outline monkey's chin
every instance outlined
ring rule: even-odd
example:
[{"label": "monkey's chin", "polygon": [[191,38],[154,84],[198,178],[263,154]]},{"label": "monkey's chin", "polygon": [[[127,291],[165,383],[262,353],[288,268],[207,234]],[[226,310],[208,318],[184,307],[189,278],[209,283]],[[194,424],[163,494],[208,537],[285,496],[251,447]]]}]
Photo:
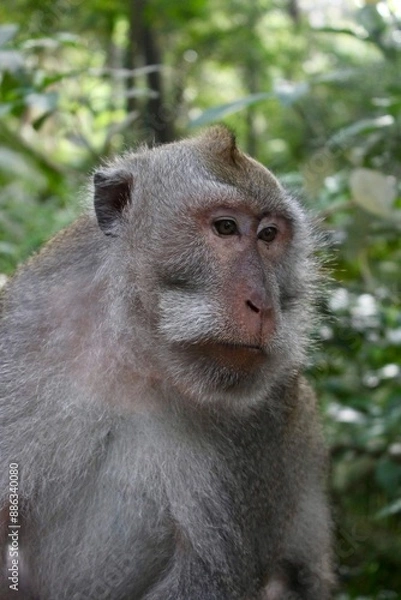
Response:
[{"label": "monkey's chin", "polygon": [[231,409],[234,405],[240,412],[266,401],[270,393],[291,368],[288,359],[283,354],[272,353],[270,345],[265,348],[255,345],[222,343],[211,340],[200,340],[195,343],[185,342],[170,344],[169,348],[170,352],[162,355],[165,362],[161,370],[164,374],[164,379],[170,379],[178,393],[174,401],[178,403],[180,398],[185,400],[184,405],[190,399],[198,405],[226,407]]}]

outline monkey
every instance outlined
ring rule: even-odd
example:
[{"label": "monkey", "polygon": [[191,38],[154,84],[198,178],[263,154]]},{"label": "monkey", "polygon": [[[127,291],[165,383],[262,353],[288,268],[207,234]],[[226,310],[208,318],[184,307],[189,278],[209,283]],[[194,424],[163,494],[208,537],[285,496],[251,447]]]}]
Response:
[{"label": "monkey", "polygon": [[[326,454],[315,397],[303,376],[320,279],[313,220],[268,169],[239,149],[233,134],[221,124],[190,138],[160,146],[140,148],[103,164],[95,171],[90,189],[91,207],[18,270],[5,287],[0,329],[0,474],[4,565],[10,549],[7,541],[10,464],[18,471],[21,533],[20,557],[24,564],[22,598],[45,600],[329,600],[333,590],[332,527],[326,488]],[[9,574],[4,566],[1,578],[5,598],[10,586]]]}]

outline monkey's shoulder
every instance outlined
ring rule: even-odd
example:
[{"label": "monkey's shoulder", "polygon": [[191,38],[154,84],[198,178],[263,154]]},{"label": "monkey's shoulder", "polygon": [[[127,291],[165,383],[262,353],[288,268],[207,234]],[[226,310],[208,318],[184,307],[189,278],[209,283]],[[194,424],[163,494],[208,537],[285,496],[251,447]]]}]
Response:
[{"label": "monkey's shoulder", "polygon": [[103,260],[105,246],[107,246],[107,239],[100,231],[94,219],[88,213],[79,218],[69,226],[58,233],[45,244],[40,251],[29,258],[27,262],[20,266],[5,287],[3,295],[3,311],[7,313],[8,309],[22,304],[29,305],[31,300],[44,294],[54,285],[60,286],[68,282],[72,282],[80,278],[91,278]]},{"label": "monkey's shoulder", "polygon": [[107,239],[101,232],[94,218],[89,214],[84,214],[77,219],[69,226],[59,232],[44,245],[40,251],[28,260],[26,264],[21,267],[20,272],[22,274],[32,272],[42,273],[46,276],[51,275],[60,268],[72,266],[76,269],[84,269],[95,264],[101,248],[107,245]]}]

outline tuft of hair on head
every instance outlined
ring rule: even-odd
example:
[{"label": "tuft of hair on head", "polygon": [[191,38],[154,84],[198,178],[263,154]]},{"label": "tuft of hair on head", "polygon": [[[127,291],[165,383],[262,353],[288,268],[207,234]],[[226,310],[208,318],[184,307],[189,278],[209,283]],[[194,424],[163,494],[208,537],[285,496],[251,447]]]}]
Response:
[{"label": "tuft of hair on head", "polygon": [[215,156],[218,156],[225,161],[231,163],[236,164],[236,160],[239,154],[239,151],[237,147],[235,134],[225,125],[220,124],[208,128],[198,139],[200,144],[209,148],[211,153]]}]

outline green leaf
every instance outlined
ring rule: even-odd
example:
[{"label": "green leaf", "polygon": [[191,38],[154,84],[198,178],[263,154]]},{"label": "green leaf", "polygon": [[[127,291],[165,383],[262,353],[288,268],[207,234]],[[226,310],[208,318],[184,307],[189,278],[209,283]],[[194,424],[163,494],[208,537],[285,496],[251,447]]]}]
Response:
[{"label": "green leaf", "polygon": [[272,93],[257,93],[245,97],[233,102],[208,109],[198,117],[190,121],[189,125],[191,128],[206,125],[220,120],[228,115],[239,111],[249,106],[265,100],[273,98],[276,95]]},{"label": "green leaf", "polygon": [[375,516],[377,519],[381,519],[386,517],[400,513],[401,513],[401,498],[400,498],[379,511],[380,512],[377,512]]},{"label": "green leaf", "polygon": [[353,68],[342,68],[344,69],[335,70],[325,73],[313,76],[311,79],[311,83],[314,85],[324,83],[335,83],[333,84],[348,82],[358,74],[358,70]]},{"label": "green leaf", "polygon": [[391,493],[397,486],[401,484],[401,466],[397,464],[393,461],[384,458],[378,462],[376,467],[375,474],[376,481],[380,485],[382,489],[389,493]]},{"label": "green leaf", "polygon": [[0,50],[0,71],[9,71],[13,73],[23,68],[24,64],[24,61],[21,53],[13,50]]},{"label": "green leaf", "polygon": [[276,86],[274,92],[263,92],[249,95],[234,102],[218,106],[207,110],[198,117],[189,122],[189,127],[196,127],[201,126],[221,120],[228,115],[242,110],[247,107],[269,99],[277,99],[282,105],[287,107],[292,105],[307,93],[310,89],[309,84],[303,83],[297,84],[293,84],[289,82],[285,82]]},{"label": "green leaf", "polygon": [[7,24],[5,25],[1,25],[0,28],[0,47],[4,47],[7,43],[13,39],[18,31],[19,27],[18,25],[11,24]]},{"label": "green leaf", "polygon": [[30,181],[35,180],[39,181],[42,179],[42,175],[37,171],[28,156],[22,152],[15,151],[5,146],[0,146],[0,173],[4,174],[9,178],[18,178],[19,181],[23,180]]},{"label": "green leaf", "polygon": [[364,30],[360,28],[345,28],[347,27],[340,28],[325,26],[321,27],[313,27],[313,31],[317,32],[339,34],[348,35],[362,40],[367,39],[368,36]]},{"label": "green leaf", "polygon": [[309,84],[303,82],[299,84],[294,84],[290,82],[283,82],[275,87],[274,94],[283,106],[291,106],[297,102],[301,98],[309,92],[310,88]]},{"label": "green leaf", "polygon": [[26,96],[25,101],[26,105],[34,107],[45,112],[52,112],[57,108],[58,96],[57,92],[50,92],[48,93],[31,93]]},{"label": "green leaf", "polygon": [[54,114],[54,111],[47,111],[38,118],[32,122],[32,127],[37,131],[41,128],[48,118]]},{"label": "green leaf", "polygon": [[392,209],[397,193],[396,178],[392,176],[387,176],[379,171],[363,168],[353,169],[351,173],[349,181],[353,199],[355,203],[368,212],[384,218],[392,216]]},{"label": "green leaf", "polygon": [[16,246],[13,244],[6,242],[0,241],[0,253],[3,254],[13,256],[16,252]]},{"label": "green leaf", "polygon": [[6,115],[10,114],[11,110],[12,112],[13,105],[10,103],[0,103],[0,118],[5,116]]},{"label": "green leaf", "polygon": [[330,146],[345,146],[354,138],[358,135],[372,132],[381,129],[393,126],[395,122],[393,115],[384,115],[380,117],[371,119],[363,119],[347,127],[340,129],[335,135],[330,138],[328,142]]}]

